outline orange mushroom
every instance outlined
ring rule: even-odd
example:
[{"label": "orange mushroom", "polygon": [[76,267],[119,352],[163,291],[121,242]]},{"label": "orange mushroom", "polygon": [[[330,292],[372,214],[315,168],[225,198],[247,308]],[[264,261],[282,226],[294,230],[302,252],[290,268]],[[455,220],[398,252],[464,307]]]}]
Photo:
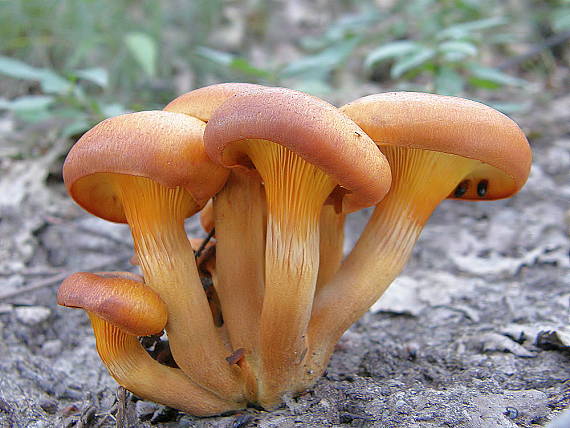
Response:
[{"label": "orange mushroom", "polygon": [[[259,361],[254,362],[258,380],[258,401],[265,407],[274,407],[284,393],[298,391],[298,372],[307,354],[307,341],[306,330],[310,317],[319,264],[319,218],[324,202],[330,197],[340,210],[351,211],[374,204],[380,200],[388,190],[391,175],[386,160],[373,143],[356,124],[328,103],[302,93],[282,88],[269,88],[234,96],[215,110],[207,125],[204,137],[206,151],[215,162],[231,168],[258,172],[264,184],[267,208],[267,230],[265,256],[265,286],[259,331]],[[217,218],[216,231],[221,235]]]},{"label": "orange mushroom", "polygon": [[176,98],[166,105],[163,110],[171,112],[185,114],[197,118],[204,122],[208,122],[216,109],[228,99],[241,93],[253,91],[265,88],[265,86],[246,83],[220,83],[196,89],[186,93]]},{"label": "orange mushroom", "polygon": [[139,342],[137,336],[143,336],[159,333],[165,327],[167,319],[166,306],[160,297],[130,272],[99,273],[76,273],[64,280],[59,289],[57,300],[59,305],[83,309],[88,313],[95,334],[97,350],[112,377],[121,385],[138,396],[200,416],[208,416],[218,414],[239,408],[244,403],[233,403],[220,398],[192,382],[181,370],[168,367],[152,359]]},{"label": "orange mushroom", "polygon": [[[209,231],[215,227],[217,239],[216,248],[217,268],[215,278],[215,288],[220,300],[225,324],[233,350],[246,349],[246,359],[257,352],[257,336],[254,332],[258,331],[264,287],[265,213],[265,198],[262,184],[256,175],[241,171],[231,171],[223,189],[217,193],[211,205],[207,204],[200,215],[204,229]],[[165,110],[185,114],[208,122],[216,109],[223,103],[229,99],[243,93],[261,90],[264,86],[242,83],[222,83],[194,90],[178,97],[166,106]],[[248,384],[254,383],[250,372]],[[256,399],[252,393],[251,400]]]},{"label": "orange mushroom", "polygon": [[[336,341],[344,331],[364,313],[380,296],[404,266],[423,227],[438,204],[447,197],[471,200],[490,200],[508,197],[517,192],[527,179],[531,163],[531,151],[523,132],[510,118],[487,106],[470,100],[429,94],[400,92],[367,96],[344,106],[340,109],[359,125],[375,141],[390,163],[393,180],[389,193],[378,205],[354,248],[331,281],[320,289],[316,297],[310,329],[310,337],[315,340],[311,347],[313,359],[307,370],[317,376],[322,371]],[[332,335],[331,343],[316,340],[322,335]]]},{"label": "orange mushroom", "polygon": [[205,125],[202,121],[182,114],[160,111],[150,111],[123,115],[105,120],[86,133],[72,148],[65,161],[63,175],[68,192],[78,204],[88,211],[107,220],[129,224],[145,281],[166,303],[168,311],[167,331],[173,356],[177,364],[194,382],[223,397],[237,401],[242,400],[243,388],[240,370],[229,366],[225,359],[232,351],[223,342],[213,320],[197,270],[192,249],[184,229],[184,219],[195,213],[224,185],[228,171],[212,163],[205,154],[202,137]]}]

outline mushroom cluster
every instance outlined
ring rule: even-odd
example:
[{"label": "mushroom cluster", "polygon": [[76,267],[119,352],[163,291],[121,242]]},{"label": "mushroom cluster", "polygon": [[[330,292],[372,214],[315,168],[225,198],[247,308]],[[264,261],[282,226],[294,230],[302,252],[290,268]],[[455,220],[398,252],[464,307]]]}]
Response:
[{"label": "mushroom cluster", "polygon": [[[434,209],[445,198],[476,200],[506,198],[521,189],[530,170],[531,152],[524,134],[512,120],[487,106],[469,100],[419,93],[388,93],[369,96],[337,108],[317,98],[292,90],[231,82],[202,88],[178,97],[162,110],[127,114],[105,120],[86,133],[72,148],[64,164],[64,181],[69,194],[84,209],[101,218],[129,225],[141,276],[127,272],[74,274],[63,282],[58,293],[58,304],[85,309],[90,317],[100,357],[115,380],[134,394],[199,416],[214,415],[255,405],[268,409],[277,407],[285,394],[296,394],[311,386],[324,371],[338,338],[374,303],[403,268],[422,229]],[[343,261],[343,229],[346,214],[371,206],[376,208],[355,247]],[[216,238],[207,245],[186,236],[184,220],[200,211],[203,228]],[[168,338],[169,356],[158,358],[142,345],[140,337],[160,334],[165,330]]]}]

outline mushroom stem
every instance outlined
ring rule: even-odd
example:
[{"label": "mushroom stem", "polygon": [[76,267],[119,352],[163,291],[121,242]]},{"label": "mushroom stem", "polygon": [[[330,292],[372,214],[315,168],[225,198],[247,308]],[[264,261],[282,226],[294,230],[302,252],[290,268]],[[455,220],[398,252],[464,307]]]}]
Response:
[{"label": "mushroom stem", "polygon": [[[251,359],[257,355],[258,343],[257,333],[260,319],[264,288],[265,219],[265,198],[259,177],[254,174],[234,170],[230,174],[225,186],[216,196],[214,200],[215,227],[217,236],[216,253],[216,289],[221,303],[224,320],[233,350],[242,349],[246,351],[245,357],[249,364],[241,367],[257,367],[258,362]],[[249,385],[255,385],[253,373],[248,373]],[[252,401],[256,394],[253,390],[248,398]],[[256,389],[250,386],[248,390]]]},{"label": "mushroom stem", "polygon": [[379,298],[405,265],[425,224],[438,204],[449,195],[468,173],[480,162],[454,155],[424,150],[381,146],[382,151],[386,156],[392,169],[392,185],[388,194],[376,207],[368,223],[355,246],[331,281],[316,294],[309,331],[311,358],[307,371],[314,377],[322,373],[337,341],[346,329],[364,314],[369,307]]},{"label": "mushroom stem", "polygon": [[343,256],[345,214],[341,212],[337,213],[335,206],[330,204],[323,205],[320,218],[320,256],[319,269],[317,283],[317,290],[329,282],[336,272],[341,264]]},{"label": "mushroom stem", "polygon": [[264,181],[268,213],[265,258],[265,288],[259,333],[260,349],[259,388],[258,401],[267,409],[279,404],[282,393],[297,391],[296,375],[303,361],[307,351],[306,331],[311,312],[319,264],[319,217],[323,203],[336,185],[329,176],[285,147],[264,140],[250,140],[247,144],[246,151]]},{"label": "mushroom stem", "polygon": [[141,398],[151,400],[199,416],[211,416],[243,407],[243,403],[235,403],[223,400],[195,384],[180,370],[168,367],[157,362],[142,348],[136,336],[129,335],[117,327],[105,321],[92,313],[88,313],[92,324],[96,340],[97,351],[112,377],[121,385]]},{"label": "mushroom stem", "polygon": [[224,358],[232,352],[226,348],[217,330],[198,274],[193,251],[184,229],[184,220],[189,212],[196,212],[199,208],[189,194],[182,188],[171,189],[146,178],[118,174],[117,192],[120,196],[127,220],[131,228],[136,253],[139,259],[146,283],[158,294],[167,305],[168,315],[167,331],[173,356],[180,368],[195,382],[209,391],[228,399],[239,401],[242,394],[242,387],[239,381],[239,368],[231,368]]}]

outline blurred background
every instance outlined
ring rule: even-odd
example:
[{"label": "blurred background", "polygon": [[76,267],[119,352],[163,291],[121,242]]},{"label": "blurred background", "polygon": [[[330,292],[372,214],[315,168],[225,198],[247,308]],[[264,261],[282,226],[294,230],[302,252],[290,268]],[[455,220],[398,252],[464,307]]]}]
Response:
[{"label": "blurred background", "polygon": [[[45,122],[64,137],[75,136],[102,119],[125,111],[160,108],[176,96],[194,88],[221,81],[243,81],[294,88],[322,97],[333,103],[344,103],[365,94],[393,90],[415,90],[463,96],[483,101],[507,113],[519,112],[529,108],[531,99],[547,99],[556,91],[567,91],[570,54],[570,0],[270,0],[175,0],[167,2],[124,0],[109,1],[79,0],[12,0],[0,2],[0,113],[9,112],[17,128]],[[20,155],[21,148],[3,154]]]}]

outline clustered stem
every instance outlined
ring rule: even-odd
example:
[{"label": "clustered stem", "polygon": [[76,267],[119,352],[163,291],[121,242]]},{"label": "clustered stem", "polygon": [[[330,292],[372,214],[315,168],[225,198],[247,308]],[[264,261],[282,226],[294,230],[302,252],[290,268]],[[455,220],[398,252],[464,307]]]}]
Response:
[{"label": "clustered stem", "polygon": [[296,384],[295,375],[303,361],[307,351],[306,329],[309,321],[319,265],[319,216],[323,203],[336,185],[327,175],[285,147],[267,141],[255,140],[247,144],[246,151],[262,178],[265,186],[268,213],[265,258],[265,289],[259,330],[260,352],[260,365],[258,377],[260,404],[271,407],[279,403],[282,393],[292,390]]},{"label": "clustered stem", "polygon": [[148,179],[124,175],[117,178],[119,193],[132,234],[136,252],[147,284],[163,299],[168,309],[168,321],[166,327],[173,356],[180,368],[195,382],[206,389],[223,397],[238,401],[242,399],[242,389],[239,379],[239,368],[229,365],[225,359],[231,352],[224,344],[220,335],[216,328],[197,270],[193,251],[184,229],[184,219],[190,214],[199,210],[188,193],[181,188],[170,189]]},{"label": "clustered stem", "polygon": [[[216,289],[221,302],[223,314],[233,352],[242,348],[245,352],[244,358],[249,362],[248,367],[257,368],[258,340],[257,332],[259,329],[264,290],[265,217],[265,198],[262,185],[258,177],[250,173],[232,171],[225,186],[216,196],[214,202],[215,227],[217,232],[216,253]],[[247,373],[247,383],[248,399],[254,400],[257,393],[254,373]]]},{"label": "clustered stem", "polygon": [[[453,155],[423,150],[383,146],[382,150],[391,165],[392,175],[392,185],[388,194],[377,206],[355,246],[331,281],[317,293],[309,328],[310,348],[312,362],[308,364],[311,380],[322,373],[338,339],[382,294],[404,267],[425,224],[438,204],[449,195],[477,161]],[[336,302],[344,302],[340,306]]]}]

